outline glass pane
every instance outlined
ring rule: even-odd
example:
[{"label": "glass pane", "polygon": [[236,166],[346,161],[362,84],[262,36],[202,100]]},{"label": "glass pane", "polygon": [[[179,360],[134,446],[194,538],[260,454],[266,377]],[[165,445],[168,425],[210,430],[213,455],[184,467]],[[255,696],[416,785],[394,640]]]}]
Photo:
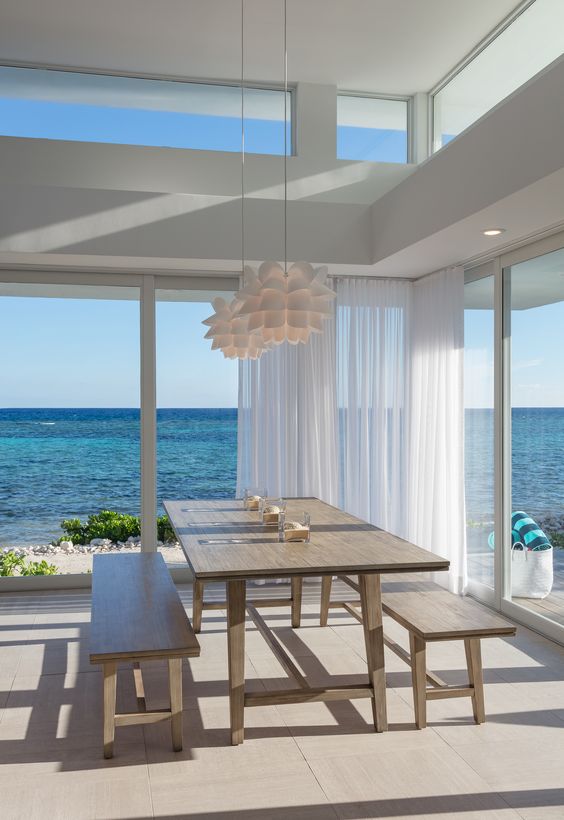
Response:
[{"label": "glass pane", "polygon": [[[0,67],[0,134],[9,136],[237,152],[241,151],[241,90],[236,86],[211,85],[28,68]],[[245,92],[245,146],[248,153],[284,154],[284,91],[248,88]],[[286,96],[287,153],[291,153],[291,91]]]},{"label": "glass pane", "polygon": [[512,518],[511,595],[515,602],[564,625],[564,374],[562,366],[562,351],[564,347],[564,249],[512,266],[507,280],[510,290],[511,322],[512,476]]},{"label": "glass pane", "polygon": [[[537,0],[520,15],[445,86],[434,97],[434,131],[433,150],[438,150],[564,53],[564,3],[560,0]],[[557,104],[557,101],[547,101],[547,104]]]},{"label": "glass pane", "polygon": [[[13,573],[28,572],[30,563],[44,560],[59,573],[87,572],[92,567],[92,551],[105,550],[138,535],[138,520],[122,517],[140,515],[139,336],[139,289],[133,288],[74,286],[0,285],[0,348],[3,352],[0,391],[0,548],[12,551]],[[0,571],[9,570],[9,559],[4,559]]]},{"label": "glass pane", "polygon": [[[207,329],[201,322],[214,312],[210,302],[195,301],[191,291],[157,290],[157,495],[159,516],[163,515],[162,501],[166,499],[235,498],[237,462],[237,412],[238,364],[236,360],[225,359],[220,351],[212,351],[208,340],[203,339]],[[169,564],[185,564],[182,550],[172,540],[172,533],[163,530],[159,547]],[[210,301],[216,295],[231,299],[234,294],[209,294]]]},{"label": "glass pane", "polygon": [[488,276],[465,284],[465,360],[464,365],[465,425],[465,491],[466,497],[468,572],[469,580],[493,588],[494,580],[494,392],[494,276]]},{"label": "glass pane", "polygon": [[339,95],[337,99],[337,159],[402,163],[407,163],[407,101]]}]

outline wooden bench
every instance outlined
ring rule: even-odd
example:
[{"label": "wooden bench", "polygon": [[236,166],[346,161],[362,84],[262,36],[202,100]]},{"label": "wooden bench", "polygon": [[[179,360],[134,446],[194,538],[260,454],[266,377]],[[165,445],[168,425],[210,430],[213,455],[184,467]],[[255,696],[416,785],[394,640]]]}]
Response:
[{"label": "wooden bench", "polygon": [[[475,723],[485,722],[483,678],[480,640],[484,638],[516,635],[515,625],[473,601],[450,593],[434,583],[418,579],[414,580],[399,576],[388,576],[391,580],[383,583],[382,611],[409,631],[410,653],[386,636],[383,642],[411,667],[415,720],[418,729],[427,725],[426,710],[428,700],[457,697],[471,697]],[[449,685],[426,667],[426,646],[429,641],[464,640],[468,674],[468,685]],[[362,615],[357,602],[331,602],[332,577],[322,578],[321,612],[320,622],[323,627],[327,625],[329,608],[342,607],[362,623]],[[359,589],[357,581],[349,576],[338,576],[358,593]],[[427,680],[432,686],[427,688]]]},{"label": "wooden bench", "polygon": [[[103,727],[104,757],[112,758],[115,727],[170,719],[174,751],[182,750],[182,658],[200,656],[200,647],[162,556],[158,552],[114,555],[95,555],[93,563],[90,663],[103,665],[104,706]],[[148,711],[146,707],[140,661],[168,659],[170,700],[170,708]],[[132,662],[139,711],[116,714],[117,664],[123,661]]]}]

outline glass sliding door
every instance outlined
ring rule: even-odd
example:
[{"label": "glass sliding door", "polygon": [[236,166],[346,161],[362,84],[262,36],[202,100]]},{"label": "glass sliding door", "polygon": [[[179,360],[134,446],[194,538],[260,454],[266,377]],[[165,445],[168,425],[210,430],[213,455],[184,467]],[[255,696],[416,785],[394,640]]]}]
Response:
[{"label": "glass sliding door", "polygon": [[0,388],[0,550],[0,575],[82,573],[91,570],[93,551],[108,550],[137,532],[129,516],[140,516],[140,406],[139,287],[0,283],[0,349],[2,353]]},{"label": "glass sliding door", "polygon": [[465,291],[465,357],[464,374],[465,420],[465,472],[467,563],[469,586],[473,593],[488,600],[493,596],[494,582],[494,517],[495,503],[494,478],[494,275],[468,272],[466,276]]},{"label": "glass sliding door", "polygon": [[534,616],[540,630],[545,619],[564,628],[564,368],[561,360],[564,347],[564,248],[514,264],[504,270],[504,293],[506,324],[511,340],[509,369],[511,386],[506,401],[510,401],[511,449],[510,479],[511,483],[511,525],[506,520],[506,528],[512,530],[504,551],[505,569],[504,601],[517,606],[529,617]]},{"label": "glass sliding door", "polygon": [[[211,341],[203,339],[207,329],[201,322],[214,312],[210,302],[216,295],[231,300],[233,293],[206,292],[170,287],[156,289],[157,450],[157,497],[159,521],[164,522],[162,503],[164,499],[216,498],[235,497],[237,460],[237,411],[238,365],[236,360],[225,359],[221,351],[211,351]],[[170,530],[161,523],[159,527],[159,548],[168,564],[185,566],[185,559]]]}]

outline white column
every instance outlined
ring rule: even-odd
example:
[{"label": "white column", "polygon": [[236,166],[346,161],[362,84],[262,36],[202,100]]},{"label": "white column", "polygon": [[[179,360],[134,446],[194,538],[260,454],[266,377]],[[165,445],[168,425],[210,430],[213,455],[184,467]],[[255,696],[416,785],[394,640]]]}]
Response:
[{"label": "white column", "polygon": [[431,131],[431,127],[429,119],[430,109],[430,101],[428,93],[418,92],[413,97],[411,108],[411,115],[410,162],[417,164],[421,163],[430,156]]},{"label": "white column", "polygon": [[140,349],[141,353],[141,529],[142,551],[155,552],[157,548],[156,516],[157,512],[156,487],[156,366],[155,277],[151,275],[144,275],[141,293]]}]

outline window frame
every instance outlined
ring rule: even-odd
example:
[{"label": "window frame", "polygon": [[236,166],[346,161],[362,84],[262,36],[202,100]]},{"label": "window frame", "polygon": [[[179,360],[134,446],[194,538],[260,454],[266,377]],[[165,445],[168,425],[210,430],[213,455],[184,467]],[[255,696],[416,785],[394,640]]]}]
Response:
[{"label": "window frame", "polygon": [[[125,269],[113,272],[102,269],[85,269],[65,267],[25,269],[0,265],[0,282],[12,284],[79,285],[134,287],[139,289],[140,382],[140,494],[142,551],[147,552],[157,551],[156,515],[157,511],[157,455],[156,334],[156,291],[169,289],[193,291],[206,290],[224,292],[238,289],[240,285],[240,274],[223,271],[216,274],[194,272],[189,274],[182,272],[175,274],[171,271],[137,271]],[[32,588],[69,587],[77,584],[84,585],[85,580],[81,575],[65,574],[63,582],[56,580],[52,582],[49,576],[40,579]],[[179,580],[186,580],[186,571],[175,571]],[[0,582],[0,590],[13,587],[7,587]]]},{"label": "window frame", "polygon": [[[195,78],[175,75],[113,70],[105,68],[80,67],[12,60],[5,60],[0,58],[0,68],[31,69],[41,71],[56,71],[56,72],[121,78],[125,79],[157,81],[195,85],[215,86],[241,89],[241,81],[219,79]],[[259,81],[243,82],[243,90],[287,92],[290,96],[290,105],[287,112],[290,119],[290,142],[288,156],[296,156],[297,114],[296,93],[297,85],[289,82],[286,89],[283,82],[277,83],[264,83]],[[281,154],[255,154],[259,156],[285,156]],[[97,144],[125,145],[123,143],[102,143],[91,141]],[[175,149],[170,150],[206,150],[185,148]],[[156,147],[167,148],[167,146],[142,146],[146,147]],[[239,153],[239,151],[234,151],[229,153]]]},{"label": "window frame", "polygon": [[[428,143],[430,150],[430,157],[446,146],[441,144],[436,147],[435,118],[436,108],[435,97],[442,90],[482,53],[486,49],[530,7],[534,4],[537,0],[524,0],[490,32],[428,92]],[[454,137],[454,140],[490,112],[489,111]]]},{"label": "window frame", "polygon": [[414,95],[389,94],[374,92],[354,91],[338,88],[336,96],[337,97],[335,111],[335,134],[337,134],[338,125],[337,110],[338,97],[352,97],[368,99],[396,101],[406,103],[406,130],[407,142],[406,159],[405,163],[396,163],[403,165],[413,164],[415,151],[414,146]]}]

